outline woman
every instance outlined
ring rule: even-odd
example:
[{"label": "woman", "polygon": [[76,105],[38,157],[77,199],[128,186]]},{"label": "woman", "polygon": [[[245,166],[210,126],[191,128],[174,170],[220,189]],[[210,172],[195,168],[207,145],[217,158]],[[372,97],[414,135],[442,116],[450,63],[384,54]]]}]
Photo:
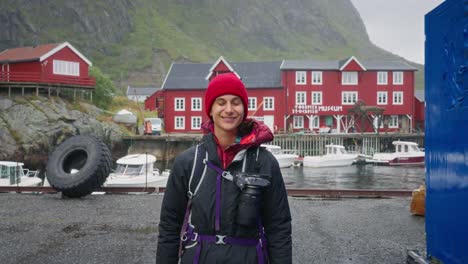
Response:
[{"label": "woman", "polygon": [[156,262],[161,264],[182,262],[180,263],[277,263],[286,264],[292,262],[291,236],[291,219],[287,196],[281,172],[274,156],[263,148],[259,148],[260,144],[271,141],[274,137],[267,126],[246,118],[247,114],[248,98],[244,84],[235,74],[229,73],[217,75],[209,84],[205,96],[205,110],[210,119],[201,126],[205,134],[200,144],[185,151],[176,158],[168,182],[161,209],[157,254]]}]

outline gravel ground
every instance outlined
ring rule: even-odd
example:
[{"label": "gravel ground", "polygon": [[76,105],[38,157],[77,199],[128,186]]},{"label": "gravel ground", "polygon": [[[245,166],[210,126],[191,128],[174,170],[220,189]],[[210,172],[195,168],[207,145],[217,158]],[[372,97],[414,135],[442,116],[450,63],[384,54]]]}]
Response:
[{"label": "gravel ground", "polygon": [[[155,263],[155,255],[157,240],[157,226],[162,195],[90,195],[80,199],[62,199],[59,194],[34,195],[30,194],[0,193],[0,264],[19,263],[100,263]],[[289,198],[293,219],[293,263],[406,263],[407,250],[417,250],[425,254],[425,241],[424,218],[411,215],[409,211],[410,198],[372,199],[319,199]]]}]

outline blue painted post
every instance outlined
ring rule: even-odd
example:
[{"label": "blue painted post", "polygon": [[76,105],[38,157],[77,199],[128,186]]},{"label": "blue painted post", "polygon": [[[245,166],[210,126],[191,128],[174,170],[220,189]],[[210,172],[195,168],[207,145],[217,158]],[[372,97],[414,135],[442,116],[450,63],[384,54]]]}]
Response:
[{"label": "blue painted post", "polygon": [[447,0],[425,16],[425,28],[426,40],[425,59],[426,135],[425,141],[426,159],[426,183],[427,187],[426,206],[426,236],[428,258],[432,260],[441,260],[444,264],[453,263],[468,263],[468,95],[468,76],[467,72],[468,44],[468,0]]}]

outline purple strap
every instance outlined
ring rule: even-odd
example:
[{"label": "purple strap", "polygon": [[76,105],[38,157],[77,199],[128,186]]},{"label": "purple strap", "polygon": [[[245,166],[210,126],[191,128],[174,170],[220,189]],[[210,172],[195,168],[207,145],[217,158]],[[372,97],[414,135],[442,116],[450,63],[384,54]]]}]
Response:
[{"label": "purple strap", "polygon": [[192,199],[189,199],[187,205],[183,223],[180,234],[179,253],[178,251],[179,257],[179,258],[182,256],[183,250],[184,245],[183,245],[185,241],[181,240],[183,236],[187,236],[187,232],[188,220],[191,208],[192,203]]},{"label": "purple strap", "polygon": [[220,231],[220,216],[221,210],[220,206],[221,194],[221,177],[224,172],[224,171],[209,161],[207,161],[207,165],[218,173],[217,175],[216,182],[216,198],[215,221],[215,230],[216,232]]},{"label": "purple strap", "polygon": [[[198,264],[200,256],[203,242],[204,243],[229,244],[231,245],[252,246],[256,246],[257,258],[259,264],[264,264],[264,258],[262,250],[262,242],[258,239],[239,238],[231,237],[224,237],[213,235],[197,235],[197,241],[198,245],[197,245],[193,263]],[[193,235],[192,237],[191,239],[193,239]]]}]

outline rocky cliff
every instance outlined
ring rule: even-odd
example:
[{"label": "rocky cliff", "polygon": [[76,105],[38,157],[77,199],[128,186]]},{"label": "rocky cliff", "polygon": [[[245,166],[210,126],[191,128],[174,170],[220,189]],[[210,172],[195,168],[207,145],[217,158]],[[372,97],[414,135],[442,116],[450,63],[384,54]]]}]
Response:
[{"label": "rocky cliff", "polygon": [[395,58],[396,56],[377,47],[370,42],[364,25],[357,11],[350,0],[287,0],[248,0],[242,1],[220,0],[134,0],[61,1],[55,0],[0,0],[0,50],[19,46],[68,41],[77,48],[104,72],[110,75],[115,83],[123,89],[127,84],[160,87],[171,61],[214,62],[221,54],[230,61],[242,61],[296,59],[343,59],[352,55],[360,59],[371,59]]},{"label": "rocky cliff", "polygon": [[49,155],[54,149],[58,145],[66,139],[77,134],[92,134],[104,141],[112,150],[113,154],[117,157],[126,154],[127,146],[123,145],[121,138],[124,134],[119,126],[111,122],[107,122],[102,118],[103,114],[101,110],[92,105],[85,103],[74,103],[55,97],[15,97],[11,99],[0,96],[0,140],[1,144],[0,155],[0,160],[4,160],[24,162],[26,166],[35,169],[44,169]]}]

